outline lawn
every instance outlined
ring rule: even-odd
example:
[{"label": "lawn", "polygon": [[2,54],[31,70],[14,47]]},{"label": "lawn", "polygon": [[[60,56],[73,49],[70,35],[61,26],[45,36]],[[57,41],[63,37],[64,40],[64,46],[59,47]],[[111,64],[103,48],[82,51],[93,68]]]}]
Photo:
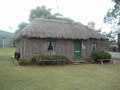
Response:
[{"label": "lawn", "polygon": [[71,65],[59,66],[61,65],[54,66],[32,67],[27,67],[19,66],[13,61],[12,56],[15,50],[14,48],[6,48],[4,49],[0,49],[0,90],[120,90],[120,61],[118,60],[116,65],[112,64],[114,63],[104,64],[103,66],[100,64],[87,64],[75,65]]}]

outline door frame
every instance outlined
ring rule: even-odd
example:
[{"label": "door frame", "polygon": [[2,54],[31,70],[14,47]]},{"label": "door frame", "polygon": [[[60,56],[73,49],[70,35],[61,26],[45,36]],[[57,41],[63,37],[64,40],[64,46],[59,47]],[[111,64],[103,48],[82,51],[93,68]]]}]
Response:
[{"label": "door frame", "polygon": [[[80,40],[74,40],[74,55],[74,59],[81,59],[82,55],[82,41]],[[75,49],[76,51],[76,45],[75,44],[78,43],[79,45],[79,50],[80,52],[79,57],[80,58],[76,57],[75,53],[76,55]]]}]

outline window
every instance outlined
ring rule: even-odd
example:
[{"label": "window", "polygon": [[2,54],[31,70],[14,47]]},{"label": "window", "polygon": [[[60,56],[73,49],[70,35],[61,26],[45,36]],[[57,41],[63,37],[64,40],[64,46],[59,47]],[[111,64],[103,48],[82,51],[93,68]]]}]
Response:
[{"label": "window", "polygon": [[97,49],[97,43],[93,43],[92,46],[92,51],[98,50]]},{"label": "window", "polygon": [[55,45],[56,47],[55,42],[55,41],[48,40],[47,43],[47,50],[50,51],[55,51]]}]

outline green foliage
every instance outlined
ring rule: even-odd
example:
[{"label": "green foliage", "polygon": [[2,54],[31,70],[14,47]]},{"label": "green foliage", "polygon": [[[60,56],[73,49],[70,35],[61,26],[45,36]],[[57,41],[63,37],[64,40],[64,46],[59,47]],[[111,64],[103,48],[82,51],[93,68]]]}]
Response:
[{"label": "green foliage", "polygon": [[109,33],[103,32],[102,33],[100,28],[99,30],[96,30],[96,31],[104,36],[110,40],[108,41],[112,41],[115,40],[116,34],[116,32],[111,30],[112,31],[107,32]]},{"label": "green foliage", "polygon": [[29,21],[31,21],[36,18],[45,18],[49,16],[50,19],[50,15],[52,17],[50,10],[51,11],[50,7],[48,10],[45,6],[38,7],[40,6],[37,6],[36,9],[32,9],[30,12],[29,19]]},{"label": "green foliage", "polygon": [[35,55],[31,57],[30,62],[31,64],[35,64],[39,65],[41,61],[48,60],[56,60],[54,61],[61,60],[65,60],[67,62],[70,60],[66,57],[61,55]]},{"label": "green foliage", "polygon": [[94,63],[94,60],[90,57],[85,59],[87,60],[87,61],[91,63]]},{"label": "green foliage", "polygon": [[111,43],[112,44],[114,44],[112,43],[116,41],[108,41],[107,43],[106,41],[106,46],[105,50],[109,51]]},{"label": "green foliage", "polygon": [[15,35],[17,35],[17,33],[23,29],[27,24],[28,26],[28,23],[24,22],[23,22],[18,25],[18,29],[15,31]]},{"label": "green foliage", "polygon": [[[73,20],[68,17],[63,17],[62,14],[58,13],[55,13],[53,16],[51,12],[51,8],[48,8],[47,10],[46,6],[43,6],[43,4],[40,8],[38,5],[35,9],[31,9],[30,11],[29,20],[30,22],[36,18],[49,19],[53,19],[65,21],[70,22],[74,22],[74,20]],[[15,32],[15,35],[29,23],[22,22],[22,24],[21,22],[18,26],[18,28]]]},{"label": "green foliage", "polygon": [[21,65],[25,65],[29,63],[28,62],[25,58],[19,58],[18,62],[20,66]]},{"label": "green foliage", "polygon": [[28,23],[24,22],[20,23],[18,26],[19,30],[23,29],[27,24],[28,26]]},{"label": "green foliage", "polygon": [[97,51],[93,51],[91,55],[92,59],[97,63],[99,62],[98,59],[111,59],[111,54],[110,54],[107,52],[103,50],[95,50]]},{"label": "green foliage", "polygon": [[59,13],[55,13],[53,16],[60,18],[64,16],[63,15]]},{"label": "green foliage", "polygon": [[113,0],[111,1],[115,2],[114,7],[110,8],[107,13],[105,17],[104,18],[104,22],[107,23],[113,24],[114,22],[114,24],[118,23],[119,24],[120,23],[119,19],[120,13],[120,0]]},{"label": "green foliage", "polygon": [[68,17],[64,17],[60,19],[67,22],[73,22],[75,21]]},{"label": "green foliage", "polygon": [[111,24],[113,29],[114,31],[115,29],[114,33],[115,31],[115,35],[119,32],[120,26],[119,28],[120,22],[120,0],[112,0],[115,4],[113,5],[115,6],[109,9],[104,17],[104,22],[108,24]]},{"label": "green foliage", "polygon": [[68,17],[63,17],[63,15],[59,13],[55,13],[54,15],[51,14],[51,10],[49,7],[48,9],[44,6],[39,7],[38,5],[36,8],[37,9],[33,9],[30,11],[29,20],[30,21],[34,20],[36,18],[41,18],[45,19],[43,18],[48,19],[55,19],[69,22],[74,22],[74,20],[73,20]]}]

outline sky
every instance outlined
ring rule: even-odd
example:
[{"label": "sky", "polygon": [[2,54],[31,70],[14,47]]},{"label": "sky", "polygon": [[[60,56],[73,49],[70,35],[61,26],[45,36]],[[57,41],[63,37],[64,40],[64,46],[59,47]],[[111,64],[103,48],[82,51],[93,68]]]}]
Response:
[{"label": "sky", "polygon": [[[113,7],[113,2],[112,4],[111,0],[58,0],[59,12],[60,13],[64,16],[66,17],[70,17],[72,19],[77,22],[81,22],[82,24],[86,25],[91,21],[95,22],[95,28],[98,29],[102,28],[102,31],[108,32],[110,29],[109,30],[109,25],[104,24],[103,22],[104,14],[105,16],[109,8]],[[47,9],[48,8],[51,8],[53,14],[57,12],[57,7],[56,0],[0,0],[0,30],[2,30],[14,33],[17,28],[18,24],[22,22],[28,22],[29,14],[30,14],[30,10],[34,8],[35,10],[36,6],[40,6],[45,5]]]}]

